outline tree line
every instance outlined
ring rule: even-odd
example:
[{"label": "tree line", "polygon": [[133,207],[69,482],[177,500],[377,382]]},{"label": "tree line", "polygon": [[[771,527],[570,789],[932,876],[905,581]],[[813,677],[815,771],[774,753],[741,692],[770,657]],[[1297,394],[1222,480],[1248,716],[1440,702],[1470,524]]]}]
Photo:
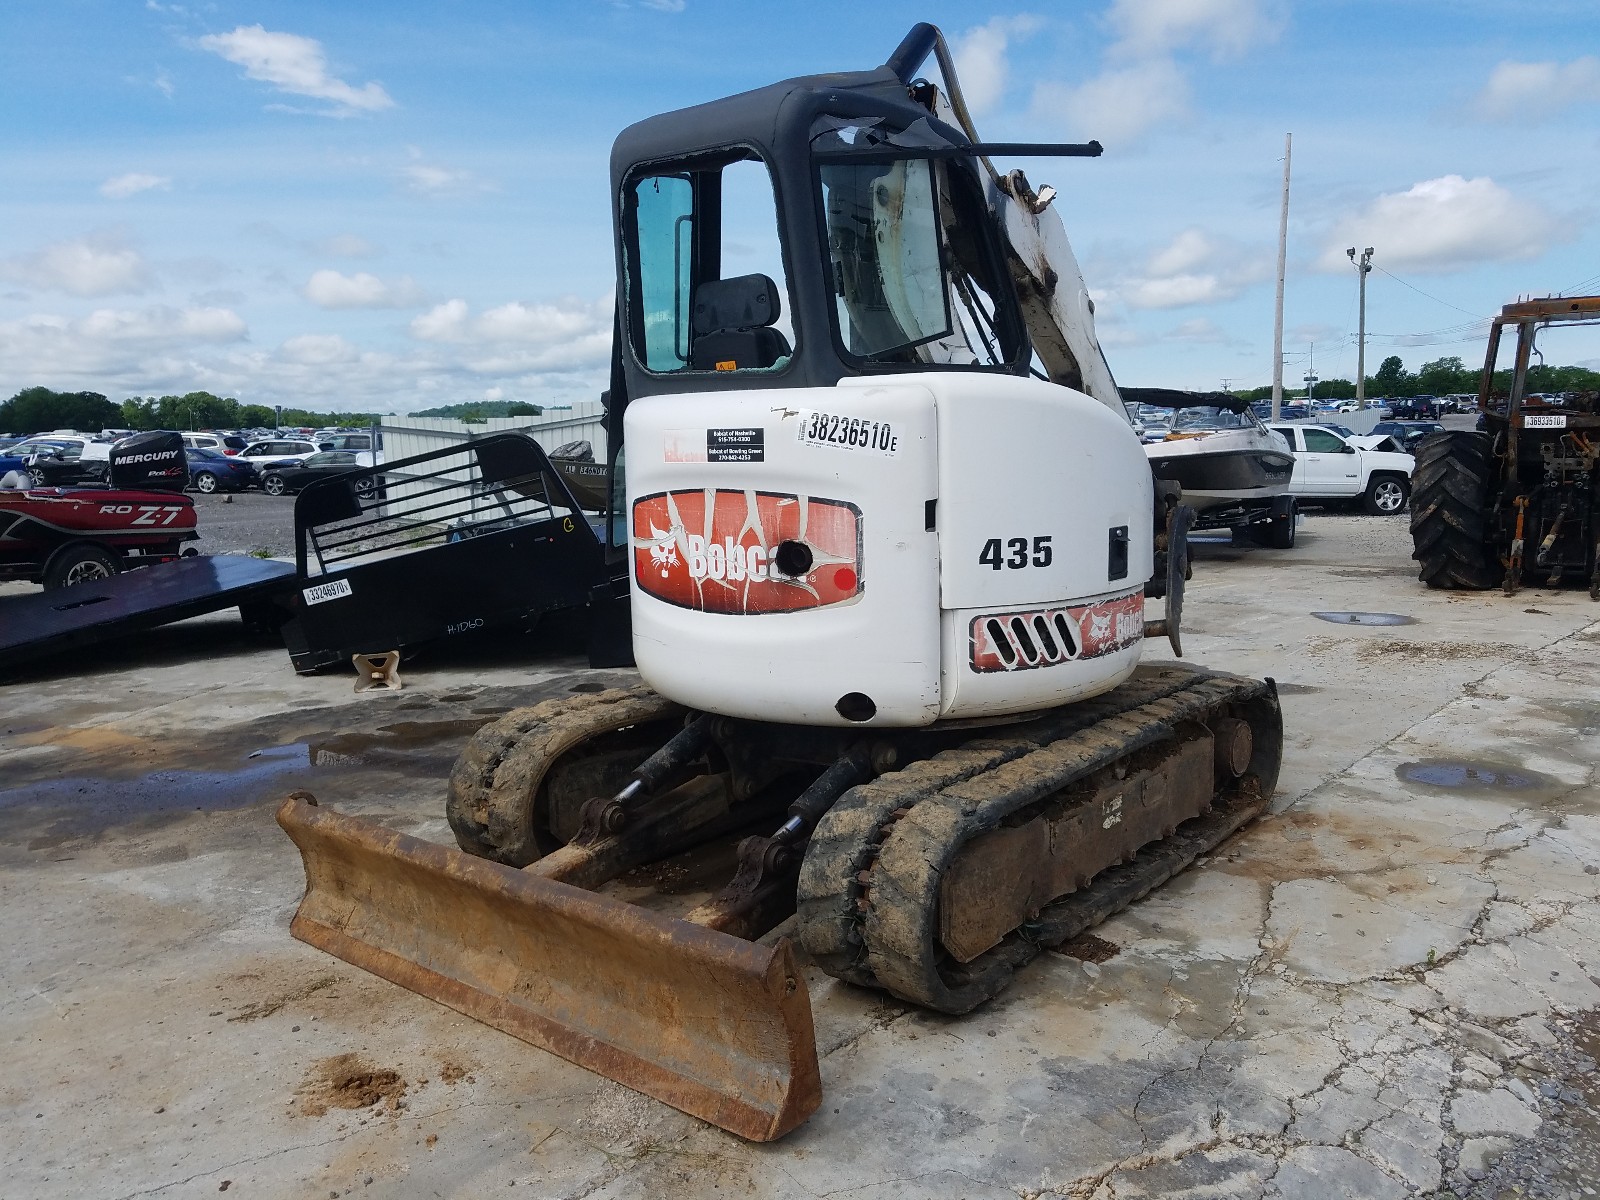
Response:
[{"label": "tree line", "polygon": [[[1399,355],[1383,359],[1376,373],[1365,377],[1365,395],[1369,397],[1402,397],[1470,394],[1476,396],[1480,387],[1482,368],[1465,366],[1460,356],[1450,356],[1425,363],[1415,372],[1408,371]],[[1528,369],[1528,391],[1535,392],[1600,391],[1600,372],[1576,366],[1551,366],[1535,364]],[[1342,379],[1322,379],[1313,386],[1312,399],[1353,399],[1357,391],[1353,381]],[[1233,394],[1251,401],[1271,399],[1272,387],[1267,385],[1249,389],[1233,389]],[[1509,394],[1513,371],[1506,369],[1494,372],[1492,390],[1497,394]],[[1285,382],[1284,395],[1304,395],[1305,389]]]},{"label": "tree line", "polygon": [[167,430],[258,428],[372,424],[380,418],[375,414],[340,412],[332,413],[285,407],[280,415],[270,406],[242,403],[203,391],[157,397],[130,397],[119,404],[96,392],[58,392],[42,386],[23,389],[0,405],[0,433],[30,435],[62,428],[90,432],[104,429]]}]

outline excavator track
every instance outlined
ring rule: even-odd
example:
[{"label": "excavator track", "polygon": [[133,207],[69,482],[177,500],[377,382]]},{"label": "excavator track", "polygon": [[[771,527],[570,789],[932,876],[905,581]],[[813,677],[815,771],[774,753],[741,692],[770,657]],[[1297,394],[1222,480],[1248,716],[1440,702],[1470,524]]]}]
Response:
[{"label": "excavator track", "polygon": [[[1115,691],[1040,720],[985,736],[864,784],[843,795],[815,831],[799,877],[799,940],[814,962],[839,979],[883,989],[914,1003],[948,1013],[967,1012],[1000,992],[1016,970],[1044,948],[1059,944],[1137,900],[1264,811],[1276,782],[1281,742],[1281,721],[1274,684],[1175,666],[1144,667]],[[1060,806],[1063,792],[1179,739],[1184,729],[1219,720],[1244,720],[1251,726],[1257,751],[1246,772],[1223,788],[1206,810],[1124,861],[1086,865],[1077,889],[1042,906],[995,946],[963,964],[947,953],[940,940],[941,880],[962,850],[987,833],[1021,825],[1052,804]]]},{"label": "excavator track", "polygon": [[[516,867],[526,866],[565,843],[575,830],[575,809],[587,797],[609,791],[682,720],[684,709],[643,686],[560,698],[513,710],[477,730],[457,760],[448,783],[446,815],[460,847],[469,853]],[[566,774],[569,805],[553,806],[549,795],[552,773]],[[566,813],[552,813],[553,807],[565,807]]]}]

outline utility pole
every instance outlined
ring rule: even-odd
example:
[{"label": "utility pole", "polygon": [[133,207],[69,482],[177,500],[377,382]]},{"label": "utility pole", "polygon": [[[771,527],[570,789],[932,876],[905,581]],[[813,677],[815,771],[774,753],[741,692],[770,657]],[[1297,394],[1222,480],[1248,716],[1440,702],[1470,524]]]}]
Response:
[{"label": "utility pole", "polygon": [[1231,393],[1231,378],[1222,378],[1221,383],[1225,392]]},{"label": "utility pole", "polygon": [[1288,208],[1289,202],[1290,166],[1292,135],[1286,134],[1279,236],[1275,312],[1274,361],[1271,406],[1272,420],[1280,419],[1283,385],[1282,363],[1283,359],[1283,318]]},{"label": "utility pole", "polygon": [[1314,342],[1311,342],[1310,347],[1307,373],[1303,377],[1307,387],[1306,398],[1309,411],[1314,399],[1314,387],[1318,379],[1314,369]]},{"label": "utility pole", "polygon": [[1356,385],[1356,400],[1364,412],[1365,407],[1364,376],[1365,306],[1365,290],[1366,278],[1372,269],[1371,260],[1374,251],[1374,247],[1365,247],[1358,262],[1356,252],[1354,247],[1347,249],[1347,254],[1358,271],[1359,285],[1358,366]]}]

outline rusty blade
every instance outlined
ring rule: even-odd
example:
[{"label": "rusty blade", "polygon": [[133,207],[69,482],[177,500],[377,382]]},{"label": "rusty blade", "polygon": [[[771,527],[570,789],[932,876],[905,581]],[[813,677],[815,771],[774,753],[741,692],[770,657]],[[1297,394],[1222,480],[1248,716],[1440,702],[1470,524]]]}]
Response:
[{"label": "rusty blade", "polygon": [[808,992],[787,940],[769,948],[709,930],[316,806],[306,793],[294,793],[278,809],[277,820],[301,850],[308,887],[291,927],[294,936],[371,972],[745,1138],[772,1141],[801,1123],[820,1103],[821,1090]]}]

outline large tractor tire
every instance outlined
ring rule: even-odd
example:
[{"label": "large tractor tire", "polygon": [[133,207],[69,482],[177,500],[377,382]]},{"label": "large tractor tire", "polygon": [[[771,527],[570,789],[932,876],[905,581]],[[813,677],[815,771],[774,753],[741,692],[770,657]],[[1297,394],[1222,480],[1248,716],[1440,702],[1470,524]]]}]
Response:
[{"label": "large tractor tire", "polygon": [[1414,547],[1413,558],[1420,562],[1419,578],[1431,588],[1485,590],[1499,586],[1505,570],[1490,535],[1490,496],[1496,473],[1489,435],[1470,431],[1443,431],[1424,438],[1416,447],[1412,487],[1411,529]]}]

